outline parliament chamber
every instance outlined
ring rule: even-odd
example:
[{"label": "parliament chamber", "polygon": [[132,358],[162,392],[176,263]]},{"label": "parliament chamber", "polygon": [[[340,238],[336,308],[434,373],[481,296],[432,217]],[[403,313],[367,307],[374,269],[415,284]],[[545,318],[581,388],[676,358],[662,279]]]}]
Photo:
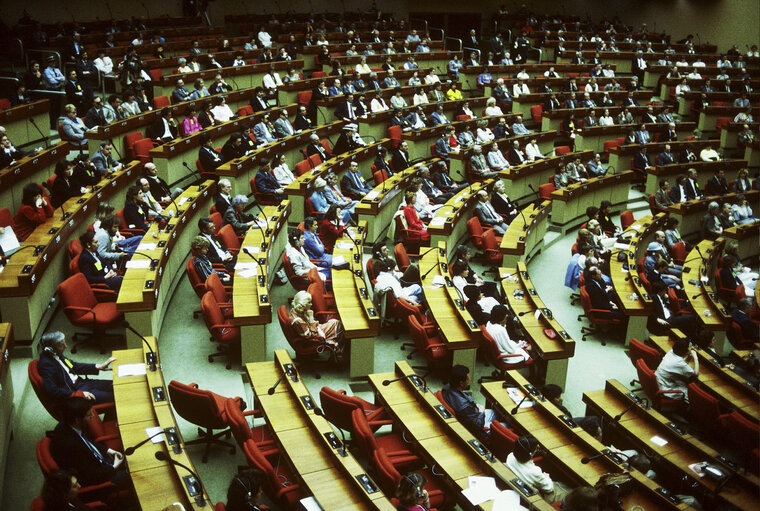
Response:
[{"label": "parliament chamber", "polygon": [[[0,70],[0,462],[2,509],[227,510],[746,510],[760,508],[760,347],[757,279],[760,259],[760,32],[760,14],[750,0],[704,8],[717,23],[685,7],[646,0],[637,14],[618,0],[603,14],[585,2],[460,6],[405,2],[274,4],[272,10],[232,0],[141,6],[119,1],[92,6],[44,1],[8,12]],[[732,34],[738,12],[749,16]]]}]

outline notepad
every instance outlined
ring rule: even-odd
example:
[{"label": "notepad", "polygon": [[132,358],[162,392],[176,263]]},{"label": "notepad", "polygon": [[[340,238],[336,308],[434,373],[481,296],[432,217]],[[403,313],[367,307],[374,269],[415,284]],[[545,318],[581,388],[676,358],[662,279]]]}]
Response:
[{"label": "notepad", "polygon": [[132,376],[138,376],[146,374],[146,367],[144,363],[135,363],[131,364],[122,364],[118,366],[118,376],[121,378]]},{"label": "notepad", "polygon": [[242,248],[254,254],[256,254],[260,252],[260,247],[258,246],[246,246]]},{"label": "notepad", "polygon": [[380,191],[378,190],[374,190],[365,195],[365,199],[370,200],[372,200],[378,197],[380,193]]},{"label": "notepad", "polygon": [[301,505],[303,506],[306,511],[323,511],[323,509],[314,497],[310,496],[300,500]]},{"label": "notepad", "polygon": [[353,248],[354,244],[350,242],[346,241],[341,241],[336,243],[336,248],[337,248],[341,250],[349,250]]},{"label": "notepad", "polygon": [[534,405],[533,401],[527,399],[523,401],[525,394],[517,388],[513,387],[507,387],[507,393],[511,400],[516,404],[521,403],[519,408],[529,408]]},{"label": "notepad", "polygon": [[251,269],[248,269],[240,271],[236,273],[237,277],[241,278],[246,279],[253,277],[257,275],[257,272],[255,268]]},{"label": "notepad", "polygon": [[5,255],[9,256],[15,252],[21,246],[13,230],[12,226],[6,226],[3,233],[0,236],[0,247]]},{"label": "notepad", "polygon": [[500,493],[500,491],[496,486],[494,478],[488,477],[470,476],[468,479],[469,487],[461,492],[471,503],[471,504],[476,506],[488,501],[495,499]]},{"label": "notepad", "polygon": [[246,262],[238,261],[235,265],[234,269],[237,271],[242,270],[250,270],[254,271],[254,276],[259,263],[253,262]]},{"label": "notepad", "polygon": [[345,263],[346,261],[345,257],[341,255],[334,255],[332,261],[332,265],[335,266],[340,265]]},{"label": "notepad", "polygon": [[448,217],[438,216],[432,219],[429,224],[431,226],[441,226],[445,224]]},{"label": "notepad", "polygon": [[432,284],[440,286],[444,286],[446,282],[445,281],[444,277],[441,275],[435,275],[432,280]]},{"label": "notepad", "polygon": [[162,434],[158,435],[158,433],[162,431],[162,428],[159,426],[155,427],[151,427],[145,428],[146,433],[147,437],[151,437],[152,435],[156,435],[155,437],[151,438],[151,442],[155,444],[164,442],[164,435]]},{"label": "notepad", "polygon": [[179,201],[176,202],[177,206],[178,207],[179,207],[186,203],[188,199],[187,197],[181,197]]},{"label": "notepad", "polygon": [[149,268],[151,263],[151,259],[139,258],[137,259],[133,258],[125,264],[125,268],[130,269],[144,269]]},{"label": "notepad", "polygon": [[664,446],[669,442],[663,438],[656,435],[649,440],[656,445],[662,447]]},{"label": "notepad", "polygon": [[156,249],[157,245],[156,243],[140,243],[136,249],[138,251],[152,251]]},{"label": "notepad", "polygon": [[528,511],[525,507],[520,504],[520,497],[518,493],[513,490],[502,490],[496,497],[493,502],[492,511]]}]

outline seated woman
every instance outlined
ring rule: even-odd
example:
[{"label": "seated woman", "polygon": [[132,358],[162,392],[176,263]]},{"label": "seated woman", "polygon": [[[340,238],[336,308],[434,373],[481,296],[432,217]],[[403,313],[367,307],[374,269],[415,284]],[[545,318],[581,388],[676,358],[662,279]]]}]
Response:
[{"label": "seated woman", "polygon": [[[325,213],[333,202],[328,201],[327,182],[318,176],[314,181],[314,190],[309,199],[313,207],[316,212]],[[346,223],[350,222],[352,211],[349,209],[340,208],[340,215],[343,222]],[[338,202],[333,193],[331,196],[334,202]]]},{"label": "seated woman", "polygon": [[419,283],[420,279],[420,275],[418,266],[412,262],[403,273],[399,269],[395,260],[390,256],[390,252],[387,246],[383,244],[376,244],[373,248],[371,261],[372,262],[373,269],[376,262],[384,262],[388,268],[390,268],[399,280],[403,286],[407,286],[413,283]]},{"label": "seated woman", "polygon": [[251,214],[244,212],[249,199],[244,195],[240,194],[232,198],[230,205],[225,212],[223,218],[223,225],[231,225],[238,236],[244,236],[247,231],[256,221]]},{"label": "seated woman", "polygon": [[217,273],[220,279],[223,283],[227,283],[232,280],[232,276],[224,271],[219,271],[214,268],[208,257],[208,253],[211,247],[210,242],[206,237],[199,235],[194,238],[191,242],[191,251],[194,257],[193,262],[193,266],[200,279],[205,282],[205,281],[211,273]]},{"label": "seated woman", "polygon": [[306,217],[304,221],[304,249],[311,260],[320,260],[314,264],[324,267],[330,267],[332,263],[332,255],[326,251],[326,248],[319,235],[317,234],[320,228],[319,221],[313,217]]},{"label": "seated woman", "polygon": [[496,98],[492,97],[487,100],[486,104],[485,115],[488,116],[498,116],[503,115],[503,111],[496,103]]},{"label": "seated woman", "polygon": [[399,501],[396,509],[400,511],[427,511],[430,507],[428,491],[424,489],[427,481],[424,476],[417,472],[411,472],[401,477],[398,483],[395,494]]},{"label": "seated woman", "polygon": [[487,159],[489,167],[495,171],[500,171],[508,169],[510,166],[509,162],[506,159],[502,151],[500,150],[498,142],[494,142],[489,146],[489,150],[487,154]]},{"label": "seated woman", "polygon": [[54,209],[43,196],[43,191],[40,185],[33,183],[29,183],[23,187],[21,205],[14,218],[13,229],[19,241],[22,242],[31,235],[38,225],[42,224],[54,214]]},{"label": "seated woman", "polygon": [[481,288],[475,285],[466,284],[463,289],[463,293],[466,298],[466,308],[475,322],[479,325],[484,325],[489,321],[491,312],[495,306],[500,305],[499,301],[492,297],[483,295]]},{"label": "seated woman", "polygon": [[461,261],[466,265],[469,271],[466,280],[468,284],[472,284],[482,288],[484,294],[500,301],[501,299],[498,289],[500,288],[495,282],[485,281],[476,273],[470,265],[471,252],[467,246],[461,245],[456,248],[454,257],[452,261]]},{"label": "seated woman", "polygon": [[731,207],[734,220],[739,225],[754,222],[758,220],[754,215],[749,203],[743,193],[740,193],[736,195],[733,206]]},{"label": "seated woman", "polygon": [[734,241],[729,241],[725,244],[724,251],[724,256],[729,255],[734,258],[735,263],[732,269],[735,276],[740,279],[746,290],[748,295],[752,294],[755,289],[758,276],[758,272],[753,271],[749,268],[742,265],[740,256],[738,252],[738,243]]},{"label": "seated woman", "polygon": [[308,343],[318,343],[325,349],[339,355],[343,352],[344,332],[340,319],[330,319],[323,323],[317,321],[311,308],[312,297],[307,291],[300,291],[295,294],[290,314],[291,325],[298,336]]},{"label": "seated woman", "polygon": [[105,284],[114,291],[118,292],[122,283],[123,277],[117,273],[113,265],[101,259],[98,253],[98,248],[99,244],[93,232],[87,231],[78,238],[83,249],[79,257],[78,263],[79,269],[84,275],[90,284]]},{"label": "seated woman", "polygon": [[146,232],[151,224],[148,215],[149,209],[145,203],[143,193],[139,187],[135,186],[130,186],[127,191],[123,213],[125,222],[129,228],[137,229]]},{"label": "seated woman", "polygon": [[511,356],[504,359],[507,364],[515,364],[530,360],[531,358],[527,351],[529,345],[525,340],[517,342],[511,340],[506,326],[508,315],[506,306],[499,304],[494,306],[490,313],[490,319],[486,325],[486,330],[494,339],[502,355],[520,355],[518,356]]},{"label": "seated woman", "polygon": [[306,276],[312,268],[317,268],[321,279],[326,281],[330,276],[330,268],[318,268],[310,259],[308,255],[303,248],[304,242],[304,233],[297,229],[288,234],[288,244],[286,248],[286,254],[290,262],[296,276]]},{"label": "seated woman", "polygon": [[325,252],[332,253],[336,241],[342,237],[345,229],[345,226],[339,215],[340,209],[338,205],[333,204],[328,208],[324,218],[320,224],[318,234],[324,246]]},{"label": "seated woman", "polygon": [[376,281],[374,289],[376,293],[384,293],[391,290],[396,298],[402,298],[415,305],[421,304],[425,301],[421,286],[415,283],[410,285],[402,286],[399,276],[393,270],[386,262],[380,260],[376,261],[373,260],[373,267],[376,274]]},{"label": "seated woman", "polygon": [[348,212],[352,216],[354,216],[355,205],[359,202],[346,197],[343,193],[340,188],[337,176],[333,173],[329,172],[326,177],[326,185],[324,191],[325,198],[330,205],[334,204],[340,207],[344,211]]},{"label": "seated woman", "polygon": [[41,511],[61,511],[65,510],[74,511],[86,511],[92,508],[81,501],[79,497],[79,491],[81,487],[76,476],[70,470],[56,470],[47,474],[44,481],[40,497],[44,505]]},{"label": "seated woman", "polygon": [[70,198],[79,196],[88,191],[87,187],[78,187],[72,178],[73,170],[72,163],[65,160],[62,160],[56,163],[55,172],[56,177],[52,184],[51,204],[54,209],[58,208]]},{"label": "seated woman", "polygon": [[538,443],[535,438],[529,435],[519,437],[515,444],[513,452],[509,453],[505,464],[519,479],[535,492],[540,493],[544,500],[550,503],[562,500],[569,491],[563,484],[553,481],[550,475],[542,471],[533,461],[540,450]]},{"label": "seated woman", "polygon": [[186,116],[182,123],[182,133],[185,135],[191,135],[191,134],[201,130],[201,126],[197,116],[196,115],[196,107],[194,102],[189,104],[186,111]]},{"label": "seated woman", "polygon": [[493,141],[495,136],[492,131],[488,126],[488,121],[484,119],[477,122],[476,139],[477,143],[483,145],[487,144]]},{"label": "seated woman", "polygon": [[421,220],[417,213],[415,206],[417,195],[415,190],[407,189],[405,193],[405,205],[401,208],[407,225],[407,229],[415,233],[413,236],[415,240],[419,240],[422,244],[430,240],[430,236],[425,225]]}]

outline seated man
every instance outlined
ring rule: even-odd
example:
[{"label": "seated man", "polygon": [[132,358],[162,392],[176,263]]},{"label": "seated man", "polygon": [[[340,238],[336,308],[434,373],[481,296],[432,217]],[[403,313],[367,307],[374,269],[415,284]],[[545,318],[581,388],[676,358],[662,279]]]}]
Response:
[{"label": "seated man", "polygon": [[74,397],[67,401],[63,413],[62,419],[55,428],[51,438],[50,449],[53,458],[60,468],[76,471],[79,481],[83,486],[87,486],[110,482],[123,489],[129,488],[131,484],[131,479],[124,463],[124,455],[98,442],[94,442],[87,438],[87,425],[93,417],[92,402],[84,398]]},{"label": "seated man", "polygon": [[476,404],[472,397],[464,392],[470,385],[469,367],[458,364],[452,367],[449,378],[449,382],[442,388],[442,394],[445,401],[453,409],[458,420],[474,435],[480,438],[484,438],[489,434],[484,430],[490,427],[491,422],[496,419],[495,412],[491,409],[486,409],[481,405]]},{"label": "seated man", "polygon": [[673,204],[673,202],[668,191],[669,187],[669,181],[666,179],[660,179],[659,186],[654,195],[654,201],[656,207],[662,210],[667,210],[669,206]]},{"label": "seated man", "polygon": [[652,300],[654,307],[653,313],[649,317],[647,321],[647,330],[653,335],[664,335],[670,330],[674,328],[678,329],[691,338],[695,338],[699,334],[699,330],[696,316],[693,314],[682,314],[676,315],[670,310],[669,305],[668,286],[662,282],[652,282]]},{"label": "seated man", "polygon": [[518,438],[512,452],[508,454],[505,465],[526,485],[532,490],[540,494],[545,501],[552,503],[563,499],[570,490],[559,483],[553,481],[550,475],[544,472],[533,462],[533,458],[537,456],[540,450],[538,443],[534,437],[527,435]]},{"label": "seated man", "polygon": [[352,161],[347,172],[344,175],[341,180],[341,186],[343,193],[352,199],[357,200],[361,200],[362,197],[372,191],[372,187],[366,182],[362,174],[356,161]]},{"label": "seated man", "polygon": [[[684,338],[677,338],[675,341],[671,350],[665,354],[655,372],[658,386],[661,391],[682,391],[680,392],[670,392],[666,395],[669,399],[682,400],[688,404],[688,384],[696,379],[699,373],[699,360],[694,350],[690,349],[689,340]],[[689,365],[689,359],[693,360],[694,366]]]},{"label": "seated man", "polygon": [[604,282],[601,270],[596,266],[592,266],[588,270],[589,279],[586,284],[586,288],[591,302],[591,307],[594,309],[609,311],[607,315],[608,319],[621,319],[624,317],[622,312],[611,295],[609,287]]},{"label": "seated man", "polygon": [[259,193],[272,195],[274,200],[279,201],[287,199],[284,188],[279,184],[271,169],[270,161],[266,158],[260,158],[260,168],[255,177],[255,186]]},{"label": "seated man", "polygon": [[83,378],[79,375],[95,375],[102,371],[110,370],[109,366],[116,358],[111,357],[99,364],[92,364],[75,362],[64,355],[67,346],[64,334],[59,331],[52,331],[42,335],[39,342],[41,350],[38,370],[46,393],[63,404],[67,400],[74,397],[83,398],[95,404],[113,402],[114,398],[112,379],[100,380]]},{"label": "seated man", "polygon": [[473,153],[470,159],[470,164],[472,173],[482,179],[491,179],[497,177],[498,173],[491,170],[485,156],[482,151],[482,145],[476,144],[473,148]]},{"label": "seated man", "polygon": [[421,286],[417,284],[402,285],[400,278],[394,271],[389,264],[382,260],[373,261],[373,268],[376,274],[375,293],[382,293],[391,291],[397,299],[402,298],[414,305],[420,304],[424,302],[424,297]]},{"label": "seated man", "polygon": [[501,215],[498,213],[490,202],[488,197],[488,193],[484,190],[480,190],[477,195],[478,202],[475,207],[475,213],[483,226],[489,225],[493,227],[500,236],[502,237],[509,227]]},{"label": "seated man", "polygon": [[78,263],[80,271],[84,274],[90,284],[97,283],[104,283],[114,291],[118,292],[122,283],[123,277],[116,272],[114,268],[103,261],[98,253],[98,248],[99,244],[94,232],[87,231],[79,238],[83,250],[80,255]]},{"label": "seated man", "polygon": [[206,238],[210,245],[207,257],[212,264],[223,264],[231,275],[234,271],[234,266],[236,261],[236,257],[228,249],[222,240],[215,235],[215,226],[210,217],[203,217],[198,221],[199,235]]},{"label": "seated man", "polygon": [[739,301],[738,306],[731,312],[732,321],[738,325],[741,329],[743,338],[749,340],[756,342],[760,339],[760,331],[757,323],[754,322],[750,316],[753,305],[751,298],[746,297]]}]

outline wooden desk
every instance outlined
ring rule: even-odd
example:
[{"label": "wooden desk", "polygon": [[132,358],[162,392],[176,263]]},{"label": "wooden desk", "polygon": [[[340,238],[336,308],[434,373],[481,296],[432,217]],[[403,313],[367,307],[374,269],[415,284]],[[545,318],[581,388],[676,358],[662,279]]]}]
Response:
[{"label": "wooden desk", "polygon": [[324,179],[327,174],[331,172],[337,176],[339,181],[350,167],[351,162],[356,161],[364,178],[368,183],[373,181],[371,166],[380,147],[390,148],[390,142],[387,138],[378,141],[342,154],[334,156],[308,172],[296,177],[294,181],[285,187],[285,192],[293,204],[294,218],[305,218],[305,202],[314,192],[314,181],[319,177]]},{"label": "wooden desk", "polygon": [[[637,260],[643,256],[649,243],[654,240],[656,231],[663,230],[667,217],[663,212],[654,217],[650,216],[641,218],[627,229],[624,234],[628,239],[629,244],[627,248],[613,248],[611,253],[610,266],[612,285],[620,300],[623,311],[628,318],[628,324],[625,337],[626,346],[634,338],[639,340],[644,339],[648,336],[646,325],[647,317],[652,313],[653,307],[652,300],[638,276]],[[624,261],[617,260],[621,252],[627,255]]]},{"label": "wooden desk", "polygon": [[[630,129],[637,129],[640,124],[622,125],[618,125],[609,126],[599,126],[584,128],[577,136],[575,140],[575,148],[585,150],[589,149],[595,152],[603,152],[603,142],[620,137],[625,137]],[[683,122],[676,125],[676,131],[679,139],[690,136],[696,127],[696,123],[692,122]],[[667,123],[659,123],[651,124],[647,123],[646,126],[650,134],[658,133],[664,131],[667,127]]]},{"label": "wooden desk", "polygon": [[[530,107],[537,105],[544,105],[551,97],[551,93],[542,93],[533,92],[513,98],[512,107],[512,113],[521,113],[526,119],[531,117]],[[608,92],[615,105],[611,107],[597,106],[597,110],[603,111],[607,107],[614,116],[622,110],[621,103],[627,96],[627,92],[622,90],[603,91],[604,86],[619,78],[595,77],[601,91],[589,94],[596,102],[603,96],[604,92]],[[532,79],[536,89],[547,81],[555,92],[557,98],[561,101],[569,97],[570,92],[562,90],[568,78],[564,77],[556,78],[543,77],[542,74]],[[648,100],[651,96],[651,92],[646,96],[635,90],[634,97],[638,100]],[[585,92],[582,88],[583,80],[578,82],[580,91],[576,91],[576,99],[581,100]],[[646,105],[638,107],[629,107],[633,115],[637,112],[646,112]],[[551,111],[542,111],[542,123],[544,114],[552,116]],[[585,109],[582,116],[576,118],[585,117]],[[554,129],[559,129],[557,124]],[[513,78],[511,82],[517,82]],[[508,82],[505,77],[505,84]]]},{"label": "wooden desk", "polygon": [[[692,140],[688,141],[658,142],[651,142],[646,145],[648,155],[654,163],[658,154],[664,150],[666,144],[671,146],[671,151],[675,157],[684,149],[688,146],[692,146],[696,154],[709,145],[715,146],[716,140]],[[642,145],[636,144],[630,144],[628,145],[621,145],[610,149],[609,154],[609,166],[618,169],[624,169],[631,168],[631,162],[633,157],[640,149]],[[704,182],[708,180],[703,176]]]},{"label": "wooden desk", "polygon": [[[193,477],[205,504],[200,504],[189,490],[188,481],[189,475],[185,469],[155,458],[155,453],[162,452],[174,460],[187,466],[195,471],[193,463],[185,447],[180,430],[171,408],[159,361],[156,372],[147,367],[146,356],[149,351],[144,345],[136,348],[114,351],[113,376],[115,402],[121,439],[124,446],[135,445],[147,437],[146,428],[159,428],[174,434],[166,435],[159,443],[147,442],[126,459],[135,491],[143,511],[159,511],[175,502],[180,502],[187,509],[207,509],[211,503],[208,495],[200,482]],[[138,376],[118,377],[119,367],[125,364],[146,364],[146,374]],[[158,345],[155,337],[147,337],[147,341],[157,355]]]},{"label": "wooden desk", "polygon": [[505,185],[505,192],[512,201],[521,201],[528,198],[537,199],[539,186],[548,182],[555,173],[557,166],[561,163],[566,164],[580,157],[583,162],[592,159],[593,155],[592,151],[578,151],[557,156],[553,156],[509,168],[498,173]]},{"label": "wooden desk", "polygon": [[[698,129],[702,131],[715,131],[716,127],[717,119],[721,117],[729,117],[733,119],[736,115],[746,110],[745,108],[730,106],[706,106],[699,112]],[[760,113],[760,108],[756,107],[752,107],[752,117],[757,118]]]},{"label": "wooden desk", "polygon": [[[669,419],[653,409],[645,409],[629,389],[616,380],[608,380],[604,390],[586,392],[582,395],[588,411],[608,421],[625,410],[628,406],[634,405],[614,426],[608,426],[616,437],[607,440],[624,442],[640,452],[644,450],[655,453],[655,459],[661,464],[661,468],[673,473],[677,477],[682,477],[708,491],[716,489],[716,482],[706,477],[699,477],[690,469],[689,465],[706,461],[728,472],[733,470],[722,461],[717,452],[688,433],[681,434],[671,426]],[[729,483],[737,488],[737,492],[724,491],[719,494],[720,499],[741,509],[754,509],[760,505],[757,476],[736,474]],[[652,441],[657,437],[665,441],[665,445],[659,445]]]},{"label": "wooden desk", "polygon": [[436,246],[440,240],[450,246],[457,246],[467,234],[466,222],[473,217],[473,211],[478,202],[477,194],[481,190],[490,191],[495,180],[490,179],[483,182],[476,182],[463,189],[452,197],[438,210],[428,224],[427,229],[431,236],[431,246]]},{"label": "wooden desk", "polygon": [[[722,127],[720,135],[720,147],[723,149],[734,149],[738,148],[738,135],[743,129],[743,125],[746,123],[737,123],[731,122]],[[756,121],[752,123],[747,123],[754,134],[756,133],[760,127],[760,122]]]},{"label": "wooden desk", "polygon": [[[508,415],[517,425],[517,429],[523,434],[532,434],[543,448],[544,462],[548,461],[562,475],[561,479],[569,482],[571,487],[582,486],[593,486],[603,474],[611,472],[621,472],[626,470],[623,461],[607,456],[592,460],[586,464],[582,463],[581,458],[596,456],[603,453],[606,447],[581,428],[558,408],[545,398],[516,371],[507,371],[507,380],[503,382],[489,382],[481,385],[481,392],[494,409],[506,415],[516,404],[509,395],[506,386],[516,387],[522,395],[534,395],[533,406],[519,409],[515,414]],[[639,472],[631,471],[631,489],[622,499],[622,509],[628,509],[637,505],[645,509],[692,509],[684,504],[677,505],[668,500],[658,492],[658,485]]]},{"label": "wooden desk", "polygon": [[[728,202],[733,203],[737,194],[731,193],[722,196],[708,196],[694,199],[680,203],[674,204],[668,207],[668,213],[679,221],[679,230],[684,238],[701,238],[700,225],[702,219],[707,212],[709,204],[714,201],[719,203]],[[757,205],[760,198],[760,193],[756,190],[751,190],[744,194],[750,205]]]},{"label": "wooden desk", "polygon": [[[723,367],[710,355],[693,344],[691,348],[697,353],[700,370],[697,378],[701,388],[718,400],[722,408],[739,412],[749,420],[755,423],[760,422],[760,394],[750,383],[727,367]],[[675,331],[672,339],[668,336],[651,336],[647,343],[660,351],[663,355],[672,349],[676,337],[686,338],[685,334]]]},{"label": "wooden desk", "polygon": [[[378,510],[391,511],[395,508],[349,451],[343,456],[343,445],[326,419],[315,413],[316,402],[299,376],[291,359],[286,350],[275,350],[275,361],[245,364],[248,378],[257,400],[280,447],[287,457],[308,493],[311,493],[325,511],[336,510]],[[271,396],[268,391],[278,378],[285,376]],[[359,479],[366,484],[366,489]]]},{"label": "wooden desk", "polygon": [[356,206],[355,210],[360,221],[367,221],[367,234],[365,240],[366,244],[374,244],[384,238],[386,229],[390,226],[395,214],[399,209],[404,199],[403,192],[406,187],[417,174],[420,167],[432,165],[441,160],[435,158],[417,164],[394,174],[367,194]]},{"label": "wooden desk", "polygon": [[12,353],[14,346],[14,342],[13,327],[12,323],[0,323],[0,350],[1,355],[0,360],[0,400],[0,471],[4,471],[8,460],[9,444],[13,434],[14,414],[14,391],[10,368]]},{"label": "wooden desk", "polygon": [[613,210],[618,210],[627,206],[630,183],[634,177],[634,172],[628,170],[617,174],[610,174],[600,177],[596,177],[577,183],[571,184],[564,188],[558,189],[551,193],[552,201],[552,211],[551,216],[552,223],[561,227],[563,233],[587,220],[586,211],[587,206],[597,205],[607,199],[613,206]]},{"label": "wooden desk", "polygon": [[436,246],[426,249],[419,261],[419,271],[423,277],[421,282],[426,301],[435,321],[439,328],[439,334],[453,355],[452,365],[461,364],[467,366],[474,375],[476,352],[479,346],[482,335],[479,327],[465,308],[463,300],[458,291],[454,286],[449,273],[447,247],[445,241],[439,241]]},{"label": "wooden desk", "polygon": [[[507,267],[499,268],[502,290],[512,311],[526,335],[526,341],[530,342],[533,354],[546,370],[546,384],[556,384],[564,388],[566,382],[568,361],[574,354],[575,342],[570,335],[559,323],[540,298],[529,276],[526,263],[520,260],[515,267]],[[556,338],[552,339],[546,335],[545,330],[552,330]],[[538,319],[534,311],[540,311]]]},{"label": "wooden desk", "polygon": [[[434,465],[440,472],[461,506],[465,509],[474,508],[459,492],[469,487],[468,476],[482,476],[495,477],[498,487],[512,489],[519,493],[522,504],[539,511],[547,511],[554,509],[538,495],[520,485],[514,473],[501,463],[455,418],[450,415],[430,390],[424,388],[423,382],[405,360],[395,364],[395,371],[369,375],[369,381],[375,393],[391,415],[398,426],[405,431],[404,436],[413,440],[430,466]],[[493,503],[489,501],[473,509],[490,510]],[[411,377],[384,385],[384,381],[405,376]]]},{"label": "wooden desk", "polygon": [[39,183],[44,182],[53,175],[56,163],[66,157],[69,151],[69,146],[67,142],[59,142],[37,153],[28,155],[18,160],[16,164],[11,167],[7,167],[0,170],[0,203],[4,207],[8,207],[12,215],[20,208],[23,195],[23,187],[30,182]]},{"label": "wooden desk", "polygon": [[[154,222],[145,234],[137,251],[151,257],[150,267],[130,268],[126,270],[117,301],[117,309],[125,314],[125,318],[138,331],[144,335],[156,335],[160,333],[166,311],[176,286],[183,275],[191,241],[197,234],[196,215],[201,215],[209,201],[213,200],[215,191],[215,182],[208,180],[200,185],[190,186],[164,210],[173,216],[162,231],[159,227],[158,222]],[[127,347],[138,347],[143,341],[128,330]],[[147,258],[136,255],[130,260],[136,262]],[[155,243],[155,247],[147,246]]]},{"label": "wooden desk", "polygon": [[[690,115],[692,107],[695,101],[701,99],[702,91],[696,89],[691,91],[683,93],[677,97],[678,109],[678,114],[685,116]],[[706,93],[708,104],[712,104],[717,101],[722,101],[730,105],[734,105],[734,100],[742,96],[738,89],[733,92],[718,91]],[[747,94],[752,103],[756,103],[760,98],[760,94],[756,93]],[[731,115],[732,119],[735,114]]]},{"label": "wooden desk", "polygon": [[[750,265],[752,261],[756,260],[760,247],[760,220],[754,222],[735,226],[724,230],[722,236],[727,242],[732,241],[738,243],[739,247],[739,251],[742,261]],[[751,204],[757,204],[758,196],[753,199],[749,199]]]},{"label": "wooden desk", "polygon": [[[349,374],[351,378],[363,378],[374,371],[374,341],[380,331],[380,316],[370,297],[370,289],[365,282],[361,256],[368,227],[368,221],[360,220],[356,228],[348,227],[341,238],[336,241],[333,253],[332,284],[337,310],[344,328],[345,336],[350,342],[350,365]],[[350,264],[350,269],[338,270],[334,266],[339,263],[341,258]]]},{"label": "wooden desk", "polygon": [[[291,202],[286,200],[278,206],[264,206],[263,215],[256,218],[261,228],[252,227],[247,231],[239,252],[233,283],[232,298],[234,323],[241,328],[241,359],[242,363],[263,361],[267,359],[267,326],[272,320],[272,309],[270,293],[273,282],[269,277],[277,271],[287,242],[287,227],[291,209]],[[251,263],[256,272],[254,279],[249,275]],[[253,256],[243,253],[243,248],[247,249]]]},{"label": "wooden desk", "polygon": [[64,221],[60,207],[22,243],[20,251],[12,256],[0,275],[0,309],[3,318],[13,318],[16,339],[31,342],[38,330],[45,327],[45,315],[51,307],[51,299],[55,296],[57,285],[68,276],[68,255],[65,249],[69,239],[78,238],[94,220],[97,207],[100,203],[123,204],[126,191],[140,173],[142,166],[137,160],[125,165],[121,170],[104,178],[88,193],[68,200],[62,205],[67,217]]},{"label": "wooden desk", "polygon": [[654,194],[659,186],[659,180],[663,178],[669,179],[672,186],[675,182],[675,178],[679,175],[687,175],[689,169],[693,168],[697,170],[698,175],[706,177],[705,182],[711,177],[715,170],[719,168],[724,170],[727,182],[733,180],[737,175],[739,170],[747,167],[747,161],[731,159],[714,162],[703,162],[703,161],[684,163],[678,163],[661,166],[655,166],[654,169],[647,171],[646,189],[646,194]]},{"label": "wooden desk", "polygon": [[0,125],[4,126],[6,130],[6,134],[12,143],[17,147],[23,147],[29,144],[40,142],[48,135],[50,123],[49,119],[50,105],[50,99],[41,99],[29,104],[15,106],[5,110],[0,111]]},{"label": "wooden desk", "polygon": [[[542,111],[541,118],[542,131],[551,130],[560,130],[564,120],[568,119],[571,113],[575,115],[575,120],[584,119],[587,115],[589,108],[580,106],[574,109],[562,108],[546,111]],[[604,91],[597,92],[589,93],[591,99],[600,102],[597,106],[592,108],[598,118],[603,114],[604,110],[609,110],[610,114],[614,119],[623,110],[623,106],[619,106],[623,99],[627,97],[627,93],[622,93],[618,91],[609,91],[612,100],[612,92],[615,92],[618,97],[614,97],[616,106],[605,107],[600,104],[603,97]],[[649,110],[645,103],[650,99],[652,95],[650,91],[634,91],[634,98],[644,105],[640,106],[627,107],[635,119],[640,117]],[[585,94],[583,90],[576,92],[576,99],[579,103],[585,98]],[[655,114],[658,114],[664,107],[656,105],[653,109]],[[570,97],[568,92],[564,92],[560,95],[566,99]],[[549,99],[550,95],[546,95],[548,96],[544,102]]]},{"label": "wooden desk", "polygon": [[502,266],[516,266],[518,261],[529,262],[536,253],[540,252],[547,227],[549,215],[552,209],[552,201],[547,200],[540,203],[537,207],[535,202],[530,203],[522,209],[520,214],[511,222],[501,241],[500,248],[502,255]]},{"label": "wooden desk", "polygon": [[[438,69],[446,69],[449,61],[456,55],[462,60],[463,56],[462,52],[440,51],[431,51],[429,52],[417,52],[413,53],[419,67],[432,67]],[[380,67],[387,57],[391,57],[391,61],[400,63],[406,62],[409,54],[403,53],[398,53],[389,55],[379,53],[367,56],[367,63],[371,66]],[[361,56],[343,56],[332,57],[345,68],[353,67],[360,62]]]}]

